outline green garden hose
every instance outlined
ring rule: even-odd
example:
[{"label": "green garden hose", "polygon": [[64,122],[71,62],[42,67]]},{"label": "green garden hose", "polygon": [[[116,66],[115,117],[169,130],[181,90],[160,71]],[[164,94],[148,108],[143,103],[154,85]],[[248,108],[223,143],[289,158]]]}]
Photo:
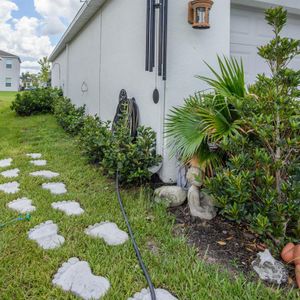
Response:
[{"label": "green garden hose", "polygon": [[26,215],[19,214],[19,216],[18,217],[8,221],[4,223],[0,223],[0,229],[2,229],[6,227],[11,224],[15,223],[19,221],[30,221],[31,217],[32,216],[28,213],[24,214]]}]

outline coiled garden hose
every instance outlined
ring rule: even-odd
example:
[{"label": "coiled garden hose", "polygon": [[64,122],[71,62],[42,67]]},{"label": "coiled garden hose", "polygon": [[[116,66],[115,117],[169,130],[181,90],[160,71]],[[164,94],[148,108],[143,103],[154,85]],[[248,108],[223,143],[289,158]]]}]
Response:
[{"label": "coiled garden hose", "polygon": [[131,240],[138,260],[141,268],[143,272],[145,278],[148,284],[151,296],[151,300],[156,300],[156,296],[154,287],[147,269],[144,263],[140,252],[137,244],[129,221],[123,203],[120,193],[119,186],[119,174],[117,171],[116,178],[116,191],[118,200],[124,219],[126,223]]}]

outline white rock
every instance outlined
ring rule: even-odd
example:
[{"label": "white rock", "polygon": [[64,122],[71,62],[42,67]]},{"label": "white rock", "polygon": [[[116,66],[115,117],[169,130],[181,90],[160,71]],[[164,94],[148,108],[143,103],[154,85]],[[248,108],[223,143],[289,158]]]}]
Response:
[{"label": "white rock", "polygon": [[158,203],[164,203],[169,207],[173,207],[182,205],[186,199],[187,195],[186,191],[180,187],[176,186],[164,186],[155,190],[154,195],[154,201]]},{"label": "white rock", "polygon": [[8,182],[10,183],[1,184],[0,187],[0,191],[4,191],[2,192],[9,194],[14,194],[20,191],[19,186],[21,185],[17,182]]},{"label": "white rock", "polygon": [[47,161],[45,160],[32,160],[29,162],[36,166],[45,166],[47,163]]},{"label": "white rock", "polygon": [[31,212],[36,210],[36,207],[32,205],[32,200],[29,199],[25,197],[24,198],[20,198],[9,203],[8,204],[7,206],[11,209],[18,211],[20,213],[26,213]]},{"label": "white rock", "polygon": [[190,167],[188,170],[187,175],[186,173],[186,178],[190,185],[194,185],[198,187],[201,187],[202,185],[202,173],[200,168],[194,167]]},{"label": "white rock", "polygon": [[11,164],[13,160],[11,159],[13,158],[7,158],[9,159],[4,159],[0,160],[0,167],[9,167]]},{"label": "white rock", "polygon": [[30,153],[26,154],[27,156],[33,159],[39,159],[43,156],[42,155],[41,153]]},{"label": "white rock", "polygon": [[203,220],[212,220],[216,215],[216,210],[213,203],[212,198],[207,195],[207,194],[200,192],[199,188],[195,185],[191,186],[188,192],[188,203],[190,210],[191,215],[194,217],[198,217]]},{"label": "white rock", "polygon": [[63,244],[65,240],[63,236],[59,235],[58,234],[58,226],[51,221],[47,221],[47,222],[39,224],[29,231],[28,234],[29,239],[33,240],[37,242],[39,246],[46,250],[51,249],[57,248]]},{"label": "white rock", "polygon": [[30,173],[31,176],[39,177],[43,177],[49,179],[59,176],[60,174],[58,173],[46,170],[40,170],[42,171],[38,171]]},{"label": "white rock", "polygon": [[55,202],[50,205],[55,209],[62,211],[68,215],[68,216],[73,215],[81,215],[85,211],[81,208],[79,203],[75,201],[64,201],[60,202]]},{"label": "white rock", "polygon": [[53,194],[57,195],[59,194],[63,194],[67,192],[66,188],[64,183],[44,183],[42,186],[43,189],[47,189],[48,190]]},{"label": "white rock", "polygon": [[2,173],[0,174],[6,178],[13,178],[18,177],[20,171],[17,167],[16,169],[13,169],[1,172]]},{"label": "white rock", "polygon": [[84,300],[97,299],[97,300],[101,298],[106,294],[110,287],[110,284],[107,278],[93,275],[91,269],[89,265],[86,261],[81,261],[77,258],[70,258],[67,262],[63,264],[54,277],[52,281],[53,285],[58,286],[65,291],[69,291],[79,297],[83,298]]},{"label": "white rock", "polygon": [[[155,289],[156,299],[159,300],[179,300],[176,298],[167,291],[163,289]],[[150,291],[149,289],[144,289],[140,292],[135,294],[133,297],[127,299],[130,300],[151,300],[151,296]]]},{"label": "white rock", "polygon": [[252,262],[252,266],[255,271],[259,276],[261,279],[269,282],[272,283],[280,284],[285,283],[288,281],[288,273],[284,265],[280,262],[274,259],[269,250],[267,248],[264,252],[260,252],[257,254],[257,258]]},{"label": "white rock", "polygon": [[125,232],[119,229],[117,225],[115,223],[107,222],[102,222],[88,227],[85,231],[86,234],[93,237],[99,238],[103,238],[107,244],[112,246],[117,245],[119,245],[125,243],[128,239],[128,234]]}]

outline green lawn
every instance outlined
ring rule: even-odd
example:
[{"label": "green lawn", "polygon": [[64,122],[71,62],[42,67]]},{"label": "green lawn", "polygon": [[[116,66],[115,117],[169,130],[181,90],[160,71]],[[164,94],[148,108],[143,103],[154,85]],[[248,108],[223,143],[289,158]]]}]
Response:
[{"label": "green lawn", "polygon": [[[0,231],[0,300],[78,299],[52,286],[51,280],[62,263],[75,256],[89,262],[94,274],[107,277],[111,284],[111,289],[103,299],[108,300],[125,300],[146,285],[130,242],[116,247],[107,246],[103,241],[90,238],[84,234],[84,229],[90,225],[102,221],[109,220],[117,223],[121,229],[126,230],[119,208],[114,190],[114,183],[105,179],[96,168],[89,165],[81,155],[75,140],[64,133],[57,125],[52,116],[37,116],[25,118],[16,117],[9,109],[9,102],[14,94],[0,93],[0,159],[10,157],[14,158],[13,167],[20,167],[21,173],[18,179],[21,185],[21,191],[15,195],[6,195],[0,191],[0,223],[17,215],[5,207],[8,202],[19,197],[29,197],[37,207],[30,222],[21,222],[10,226]],[[299,294],[265,287],[263,284],[247,283],[242,277],[234,278],[221,270],[205,264],[198,258],[196,251],[188,246],[184,238],[172,236],[173,218],[160,206],[152,205],[149,198],[143,189],[122,191],[125,204],[144,258],[156,287],[165,288],[174,293],[180,300],[225,299],[298,299]],[[45,179],[28,177],[28,173],[39,168],[30,165],[25,153],[40,151],[48,162],[46,169],[60,173],[59,181],[63,181],[67,185],[68,193],[64,196],[54,196],[40,187]],[[28,230],[38,224],[51,219],[58,224],[61,233],[66,239],[65,244],[56,250],[46,251],[39,248],[35,242],[27,239]],[[77,217],[67,217],[62,213],[51,209],[50,203],[62,200],[77,200],[85,210],[84,215]],[[158,253],[152,253],[147,246],[148,242],[154,243],[159,248]],[[8,179],[0,178],[0,183],[8,182]]]}]

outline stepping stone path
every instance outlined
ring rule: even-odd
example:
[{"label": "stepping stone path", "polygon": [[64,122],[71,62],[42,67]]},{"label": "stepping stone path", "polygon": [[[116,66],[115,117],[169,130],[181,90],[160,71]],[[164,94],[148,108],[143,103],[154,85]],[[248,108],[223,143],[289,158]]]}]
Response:
[{"label": "stepping stone path", "polygon": [[2,168],[9,167],[11,164],[13,160],[11,159],[13,158],[7,158],[9,159],[4,159],[0,160],[0,167]]},{"label": "stepping stone path", "polygon": [[42,171],[38,171],[30,173],[31,176],[39,177],[43,177],[49,179],[59,176],[60,174],[58,173],[46,170],[40,170]]},{"label": "stepping stone path", "polygon": [[65,241],[64,237],[60,235],[58,235],[58,226],[55,224],[50,220],[40,224],[31,229],[28,233],[28,234],[29,239],[36,241],[39,245],[41,247],[46,250],[50,249],[54,249],[60,247]]},{"label": "stepping stone path", "polygon": [[27,156],[33,159],[39,159],[43,156],[42,155],[41,153],[30,153],[25,155],[27,155]]},{"label": "stepping stone path", "polygon": [[13,178],[18,177],[20,171],[17,167],[16,169],[13,169],[1,172],[1,175],[6,178]]},{"label": "stepping stone path", "polygon": [[110,284],[108,280],[104,277],[98,276],[93,275],[91,269],[89,265],[86,261],[81,261],[77,258],[69,258],[68,262],[64,263],[57,273],[52,281],[53,284],[60,287],[65,291],[69,291],[78,296],[86,300],[93,299],[99,299],[105,295],[110,288]]},{"label": "stepping stone path", "polygon": [[61,202],[55,202],[51,204],[52,208],[62,211],[67,215],[69,216],[74,215],[81,215],[85,211],[81,208],[79,203],[75,201],[63,201]]},{"label": "stepping stone path", "polygon": [[43,189],[47,189],[48,190],[53,194],[57,195],[66,193],[67,191],[64,183],[44,183],[42,186]]},{"label": "stepping stone path", "polygon": [[47,163],[47,161],[45,160],[32,160],[29,162],[36,166],[45,166]]},{"label": "stepping stone path", "polygon": [[31,212],[36,210],[36,207],[34,206],[32,206],[32,200],[31,200],[27,198],[20,198],[18,199],[13,201],[9,203],[8,204],[7,206],[11,209],[18,211],[20,213],[26,213]]},{"label": "stepping stone path", "polygon": [[117,225],[115,223],[107,222],[102,222],[88,227],[85,231],[86,234],[93,237],[100,238],[104,239],[104,240],[107,244],[112,246],[124,244],[128,239],[128,234],[125,232],[119,229]]},{"label": "stepping stone path", "polygon": [[20,191],[19,187],[21,185],[17,182],[8,182],[10,183],[1,184],[0,187],[0,191],[2,191],[7,194],[14,194]]},{"label": "stepping stone path", "polygon": [[[159,300],[179,300],[176,298],[167,291],[162,289],[155,289],[156,299]],[[151,296],[150,291],[149,289],[144,289],[140,292],[135,294],[132,298],[128,298],[128,300],[151,300]]]}]

